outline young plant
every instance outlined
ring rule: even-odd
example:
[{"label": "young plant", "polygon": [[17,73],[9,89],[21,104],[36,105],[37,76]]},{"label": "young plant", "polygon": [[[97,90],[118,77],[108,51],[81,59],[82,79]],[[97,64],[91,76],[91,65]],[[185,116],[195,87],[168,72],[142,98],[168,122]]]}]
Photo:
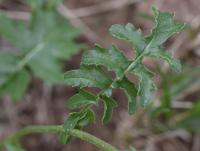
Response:
[{"label": "young plant", "polygon": [[[153,57],[160,58],[167,61],[176,71],[181,71],[181,66],[180,62],[172,57],[162,46],[163,43],[174,34],[181,31],[184,27],[183,23],[176,22],[173,20],[174,14],[160,11],[156,8],[152,7],[155,20],[155,26],[148,36],[144,37],[140,29],[136,29],[133,25],[129,23],[125,26],[121,25],[113,25],[109,30],[112,35],[117,38],[128,42],[132,44],[135,55],[135,57],[130,60],[114,45],[112,45],[108,48],[104,48],[97,44],[94,49],[90,51],[87,51],[83,54],[80,69],[69,71],[65,73],[65,83],[69,85],[79,87],[79,92],[73,96],[68,100],[68,106],[72,109],[80,109],[80,111],[70,113],[62,126],[43,126],[29,127],[22,130],[12,137],[4,141],[1,145],[5,145],[10,140],[17,140],[21,137],[27,134],[36,132],[37,133],[47,132],[48,133],[59,133],[60,139],[62,143],[68,143],[72,136],[80,138],[93,144],[105,151],[117,151],[117,149],[97,138],[80,130],[85,126],[95,121],[95,114],[92,107],[102,101],[104,104],[104,112],[102,120],[104,124],[109,122],[114,108],[117,107],[117,102],[112,97],[112,90],[116,88],[122,89],[126,93],[128,100],[128,112],[131,114],[135,113],[138,104],[137,97],[140,103],[144,108],[148,105],[155,88],[153,80],[153,74],[143,63],[143,59],[146,57]],[[127,74],[133,74],[139,77],[139,83],[136,84],[128,79]],[[86,89],[86,87],[95,87],[100,89],[100,92],[96,95],[93,94]],[[116,77],[112,78],[105,70],[109,70],[114,71]]]},{"label": "young plant", "polygon": [[[200,131],[200,127],[198,126],[200,122],[200,106],[199,99],[200,99],[197,95],[197,98],[192,101],[193,106],[189,107],[189,106],[182,105],[183,108],[179,109],[174,109],[173,105],[173,101],[178,99],[178,102],[187,97],[188,96],[181,97],[182,99],[180,100],[180,96],[187,94],[187,91],[190,90],[200,83],[199,73],[200,69],[200,66],[193,67],[189,66],[187,68],[186,64],[181,73],[163,72],[160,70],[161,83],[160,88],[162,90],[162,94],[160,104],[158,107],[153,107],[148,110],[150,110],[147,114],[149,117],[152,126],[157,130],[161,130],[178,129],[180,128],[188,130],[194,132],[198,132]],[[188,95],[194,95],[192,94],[194,93],[190,94]],[[156,123],[160,123],[161,124],[156,124]]]},{"label": "young plant", "polygon": [[69,58],[80,50],[81,45],[74,42],[74,38],[79,34],[79,31],[72,26],[70,24],[68,21],[56,12],[56,8],[52,6],[51,0],[50,2],[46,4],[45,1],[39,0],[28,0],[32,7],[32,11],[31,18],[28,25],[22,22],[16,22],[11,20],[3,15],[0,15],[0,34],[7,40],[12,44],[19,50],[15,53],[7,52],[0,52],[0,98],[9,95],[15,102],[21,99],[25,93],[31,78],[31,72],[35,76],[41,79],[45,82],[49,84],[63,84],[63,72],[64,61]]}]

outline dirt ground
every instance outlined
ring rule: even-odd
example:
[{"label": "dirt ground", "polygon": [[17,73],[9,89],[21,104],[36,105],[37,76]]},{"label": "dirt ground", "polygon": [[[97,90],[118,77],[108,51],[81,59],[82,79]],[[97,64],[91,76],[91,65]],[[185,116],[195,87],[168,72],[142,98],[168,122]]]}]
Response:
[{"label": "dirt ground", "polygon": [[[193,39],[188,32],[184,32],[173,38],[167,43],[167,47],[171,53],[175,56],[182,59],[187,59],[194,65],[200,63],[200,51],[199,47],[200,43],[200,0],[150,0],[146,1],[134,0],[67,0],[63,3],[76,15],[77,19],[71,18],[70,21],[74,24],[80,20],[85,26],[79,26],[83,30],[83,34],[78,39],[79,42],[87,43],[89,48],[92,48],[94,42],[100,43],[105,47],[112,43],[115,43],[124,50],[127,56],[132,56],[129,51],[130,47],[124,43],[109,36],[108,28],[112,25],[118,23],[123,24],[130,22],[141,28],[147,33],[152,26],[152,22],[146,19],[143,15],[151,15],[151,9],[152,3],[162,10],[175,12],[176,19],[190,24],[191,28],[194,32]],[[122,151],[130,145],[134,146],[140,151],[200,151],[200,135],[181,130],[171,132],[159,133],[154,132],[146,123],[147,119],[144,110],[140,109],[137,114],[133,116],[129,116],[126,110],[126,98],[124,94],[118,91],[114,91],[114,96],[119,103],[119,107],[114,111],[112,121],[107,125],[102,125],[100,120],[103,109],[102,103],[96,110],[97,114],[97,123],[93,125],[88,126],[85,130],[97,136],[118,147]],[[33,79],[26,95],[20,103],[13,104],[8,97],[0,102],[0,140],[17,130],[28,125],[35,124],[62,124],[67,114],[70,112],[65,105],[68,98],[77,92],[77,89],[63,86],[50,86],[46,85],[36,78]],[[24,138],[22,142],[25,149],[29,151],[98,151],[95,147],[85,142],[75,139],[69,145],[60,145],[56,136],[48,135],[32,135]],[[27,12],[30,10],[23,0],[4,0],[0,5],[0,9],[12,12],[16,11],[21,12]],[[66,62],[66,69],[73,69],[79,67],[81,52]],[[16,49],[2,38],[0,40],[0,49],[5,50]],[[199,95],[200,91],[188,94],[183,98],[189,98],[195,95]],[[149,60],[146,61],[150,67],[155,68],[155,64]],[[84,31],[86,26],[91,31],[90,35]],[[22,18],[25,16],[18,16]]]}]

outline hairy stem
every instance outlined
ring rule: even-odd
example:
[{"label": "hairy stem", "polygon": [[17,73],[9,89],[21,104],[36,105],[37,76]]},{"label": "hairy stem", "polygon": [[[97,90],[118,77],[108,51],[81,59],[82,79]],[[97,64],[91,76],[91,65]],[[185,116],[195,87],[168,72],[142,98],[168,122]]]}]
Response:
[{"label": "hairy stem", "polygon": [[[29,126],[17,132],[13,135],[9,137],[3,141],[0,142],[0,148],[2,148],[6,142],[14,140],[18,140],[27,135],[34,133],[45,133],[58,134],[61,130],[62,132],[62,126],[58,125],[54,125],[56,126]],[[104,151],[119,151],[116,148],[100,139],[88,133],[84,132],[80,130],[76,130],[74,129],[69,132],[70,135],[81,139],[81,140],[85,141],[94,145],[100,149]]]}]

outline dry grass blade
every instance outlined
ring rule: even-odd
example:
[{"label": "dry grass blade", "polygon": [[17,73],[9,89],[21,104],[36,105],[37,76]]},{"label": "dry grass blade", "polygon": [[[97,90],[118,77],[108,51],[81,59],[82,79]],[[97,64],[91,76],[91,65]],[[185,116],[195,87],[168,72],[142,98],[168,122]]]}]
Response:
[{"label": "dry grass blade", "polygon": [[102,2],[102,3],[91,6],[81,8],[73,10],[71,11],[78,17],[85,17],[94,15],[99,14],[105,12],[114,10],[119,9],[126,6],[142,1],[143,0],[114,0],[110,1]]}]

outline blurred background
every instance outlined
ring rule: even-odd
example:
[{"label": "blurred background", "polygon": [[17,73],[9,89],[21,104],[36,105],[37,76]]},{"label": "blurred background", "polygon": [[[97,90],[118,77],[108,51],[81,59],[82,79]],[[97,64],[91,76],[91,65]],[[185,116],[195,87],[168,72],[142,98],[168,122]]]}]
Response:
[{"label": "blurred background", "polygon": [[[153,25],[153,18],[150,6],[154,5],[163,11],[175,12],[177,20],[187,23],[187,27],[184,31],[168,40],[165,45],[166,49],[176,57],[180,59],[183,65],[183,71],[180,73],[175,73],[170,70],[167,64],[158,60],[150,59],[145,59],[145,64],[153,70],[156,74],[155,80],[157,85],[157,89],[149,109],[139,109],[135,115],[129,116],[127,112],[127,103],[125,95],[119,91],[114,91],[114,97],[119,103],[119,107],[114,111],[112,119],[108,125],[102,125],[100,120],[103,112],[103,106],[102,104],[95,108],[97,115],[97,123],[86,127],[85,130],[93,134],[118,147],[121,151],[125,151],[129,146],[133,146],[139,151],[200,151],[200,46],[200,0],[128,0],[66,0],[58,4],[54,10],[59,17],[55,17],[50,22],[47,15],[42,14],[36,15],[31,20],[31,10],[37,10],[39,4],[34,4],[33,0],[29,4],[24,0],[0,0],[0,13],[12,20],[13,28],[8,21],[0,18],[0,52],[13,53],[20,59],[26,54],[26,50],[19,55],[22,48],[29,50],[28,44],[34,41],[33,45],[39,45],[44,38],[45,32],[50,33],[52,28],[58,28],[63,30],[53,33],[55,37],[51,39],[53,41],[56,36],[59,37],[57,41],[63,40],[63,43],[48,45],[48,48],[60,48],[67,47],[66,51],[71,52],[64,58],[60,57],[54,58],[51,56],[54,60],[58,59],[62,59],[62,64],[58,61],[63,68],[58,71],[62,73],[68,70],[79,68],[82,51],[94,48],[94,43],[98,43],[105,47],[115,43],[129,58],[133,57],[131,47],[125,43],[111,37],[108,30],[111,25],[116,23],[125,24],[129,22],[142,29],[144,34],[148,34]],[[26,70],[30,74],[26,81],[22,80],[26,86],[24,92],[19,96],[14,94],[14,90],[4,90],[2,76],[3,68],[8,69],[10,64],[4,63],[4,57],[0,57],[0,141],[19,129],[29,125],[46,124],[62,124],[70,110],[66,106],[67,99],[77,92],[77,88],[72,88],[60,83],[56,78],[50,76],[46,80],[45,76],[58,74],[52,71],[48,67],[52,67],[57,70],[56,65],[43,60],[49,57],[42,53],[41,58],[29,65]],[[25,150],[32,151],[98,151],[95,147],[85,142],[75,139],[69,144],[61,145],[56,136],[46,135],[31,135],[22,139],[22,145]],[[33,34],[26,35],[18,21],[29,28]],[[65,37],[59,40],[60,34],[65,32],[70,35],[65,46]],[[19,82],[14,82],[15,90],[19,90],[24,85]],[[34,68],[41,65],[40,72]],[[50,65],[43,67],[42,63]],[[41,64],[35,65],[38,60]],[[31,49],[35,49],[32,45]],[[52,24],[51,28],[48,26]],[[15,30],[12,29],[16,26]]]}]

